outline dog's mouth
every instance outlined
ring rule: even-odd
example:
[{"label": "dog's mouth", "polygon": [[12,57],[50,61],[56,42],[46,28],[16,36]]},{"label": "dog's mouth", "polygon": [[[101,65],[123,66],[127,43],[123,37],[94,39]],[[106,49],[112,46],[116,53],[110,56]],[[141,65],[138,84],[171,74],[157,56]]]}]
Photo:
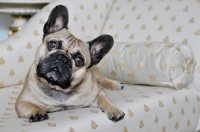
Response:
[{"label": "dog's mouth", "polygon": [[70,59],[66,55],[55,53],[46,58],[41,62],[38,64],[37,69],[37,73],[38,77],[41,77],[45,79],[49,84],[53,85],[57,85],[61,87],[63,89],[65,89],[69,87],[71,83],[71,81],[72,65]]}]

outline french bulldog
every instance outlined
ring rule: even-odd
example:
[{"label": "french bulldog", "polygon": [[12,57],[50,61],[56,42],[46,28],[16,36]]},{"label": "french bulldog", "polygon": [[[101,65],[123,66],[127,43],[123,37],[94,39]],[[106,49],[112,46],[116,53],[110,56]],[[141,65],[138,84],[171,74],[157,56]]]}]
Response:
[{"label": "french bulldog", "polygon": [[125,87],[120,82],[106,78],[101,73],[97,66],[94,66],[109,52],[113,45],[114,41],[112,36],[108,35],[102,35],[91,41],[85,42],[77,38],[68,31],[68,11],[66,7],[62,5],[57,5],[51,12],[46,23],[45,24],[43,30],[44,33],[42,41],[36,52],[35,59],[25,79],[24,86],[15,103],[15,108],[19,118],[27,118],[31,122],[36,122],[46,120],[48,119],[48,112],[52,112],[69,109],[84,107],[99,107],[102,111],[106,113],[108,118],[113,121],[118,121],[124,118],[124,112],[112,104],[109,100],[104,90],[104,87],[111,90],[120,90]]}]

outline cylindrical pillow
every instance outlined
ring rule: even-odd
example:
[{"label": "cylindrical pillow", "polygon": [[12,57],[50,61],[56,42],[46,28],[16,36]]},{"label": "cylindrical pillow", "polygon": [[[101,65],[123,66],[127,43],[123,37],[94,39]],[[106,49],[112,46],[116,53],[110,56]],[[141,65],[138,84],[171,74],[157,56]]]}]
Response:
[{"label": "cylindrical pillow", "polygon": [[160,86],[179,89],[185,87],[192,82],[193,78],[193,74],[195,63],[193,56],[193,52],[191,48],[187,45],[181,44],[151,42],[151,43],[146,42],[142,43],[133,43],[135,44],[127,43],[118,43],[116,42],[113,47],[111,51],[101,61],[98,65],[103,74],[110,78],[118,80],[124,83],[135,84],[140,84],[149,85]]}]

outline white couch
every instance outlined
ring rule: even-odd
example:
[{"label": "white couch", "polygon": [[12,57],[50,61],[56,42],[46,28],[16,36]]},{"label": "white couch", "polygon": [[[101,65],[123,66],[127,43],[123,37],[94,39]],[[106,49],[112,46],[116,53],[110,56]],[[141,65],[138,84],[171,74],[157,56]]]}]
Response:
[{"label": "white couch", "polygon": [[[90,132],[94,131],[105,132],[128,132],[132,131],[137,132],[195,132],[200,131],[200,80],[200,45],[200,14],[200,1],[198,0],[115,0],[89,0],[85,1],[77,0],[64,0],[62,1],[56,1],[46,6],[29,21],[22,30],[6,40],[0,43],[0,105],[0,132],[63,132],[67,131],[72,132]],[[49,120],[36,123],[29,123],[27,119],[22,119],[18,118],[14,108],[15,101],[23,86],[25,76],[34,59],[35,52],[42,40],[43,31],[42,33],[43,26],[52,8],[59,4],[66,5],[69,11],[69,30],[78,38],[85,40],[89,40],[89,38],[94,38],[101,34],[109,34],[113,36],[116,42],[124,42],[130,44],[140,42],[163,42],[176,43],[190,45],[194,52],[194,57],[196,61],[196,66],[194,70],[194,77],[193,82],[186,87],[179,90],[163,87],[139,85],[132,85],[131,80],[120,78],[121,75],[109,70],[109,65],[113,65],[117,68],[118,62],[110,62],[105,60],[101,61],[98,65],[104,74],[110,78],[117,79],[122,82],[131,84],[125,84],[125,89],[118,91],[106,91],[110,99],[114,104],[122,109],[126,114],[124,119],[116,123],[108,120],[106,115],[97,108],[87,108],[75,109],[52,113],[49,113]],[[112,50],[106,57],[111,59],[113,55],[120,56],[120,51]],[[119,66],[132,65],[132,62],[124,63]]]}]

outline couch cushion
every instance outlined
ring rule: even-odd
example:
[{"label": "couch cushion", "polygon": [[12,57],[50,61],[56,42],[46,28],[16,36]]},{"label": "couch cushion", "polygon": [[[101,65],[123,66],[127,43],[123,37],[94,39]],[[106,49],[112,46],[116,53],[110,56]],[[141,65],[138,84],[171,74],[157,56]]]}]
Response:
[{"label": "couch cushion", "polygon": [[14,108],[14,104],[18,95],[22,89],[22,85],[16,86],[0,89],[0,98],[1,96],[0,105],[1,103],[0,112],[0,130],[4,132],[11,132],[15,131],[26,132],[47,132],[67,132],[65,131],[74,132],[88,132],[92,131],[103,132],[120,132],[125,131],[123,132],[133,131],[137,132],[141,131],[145,132],[149,131],[154,132],[194,132],[198,122],[200,107],[200,94],[193,88],[189,89],[175,90],[166,88],[158,87],[152,87],[132,85],[125,85],[124,90],[114,91],[110,91],[106,90],[108,96],[111,101],[125,112],[125,117],[123,120],[116,123],[109,120],[105,114],[98,108],[84,108],[61,111],[59,112],[49,113],[49,120],[44,121],[35,123],[29,123],[27,119],[20,119],[18,118]]},{"label": "couch cushion", "polygon": [[132,0],[116,0],[110,12],[104,28],[102,33],[105,33],[113,35],[116,41],[121,42],[151,42],[149,41],[158,42],[166,42],[181,43],[190,45],[194,51],[194,55],[196,59],[197,63],[195,70],[193,83],[198,89],[200,85],[199,77],[200,79],[200,45],[199,47],[200,39],[200,29],[199,25],[200,21],[200,16],[195,12],[200,12],[200,0],[189,0],[191,1],[183,0],[138,0],[140,1]]},{"label": "couch cushion", "polygon": [[103,58],[98,66],[103,72],[103,74],[109,77],[124,83],[135,84],[142,84],[158,86],[171,87],[178,89],[185,87],[193,81],[193,75],[195,63],[193,56],[193,52],[188,45],[180,44],[167,43],[157,42],[131,43],[125,43],[115,42],[115,43],[110,53]]},{"label": "couch cushion", "polygon": [[39,12],[31,18],[28,22],[23,28],[23,29],[18,32],[13,36],[0,43],[0,87],[4,87],[9,86],[16,84],[21,84],[23,83],[28,70],[30,66],[33,62],[37,47],[41,44],[43,35],[43,27],[51,11],[56,5],[60,4],[64,5],[68,8],[69,12],[69,30],[78,38],[84,38],[90,36],[94,38],[99,35],[106,19],[108,12],[112,4],[112,0],[106,0],[102,1],[96,0],[88,0],[86,3],[81,0],[58,0],[53,2],[46,6]]}]

